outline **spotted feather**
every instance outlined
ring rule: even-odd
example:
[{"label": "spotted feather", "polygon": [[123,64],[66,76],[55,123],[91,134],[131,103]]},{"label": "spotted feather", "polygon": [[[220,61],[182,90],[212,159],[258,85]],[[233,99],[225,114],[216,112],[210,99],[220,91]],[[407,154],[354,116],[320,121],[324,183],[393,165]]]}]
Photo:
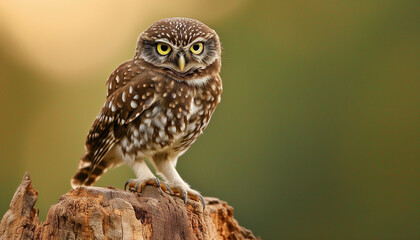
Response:
[{"label": "spotted feather", "polygon": [[126,133],[128,124],[138,117],[156,101],[155,89],[153,87],[153,81],[148,73],[141,72],[139,67],[134,66],[136,73],[123,81],[117,82],[117,76],[123,75],[130,63],[129,61],[117,67],[110,78],[109,85],[114,87],[108,89],[108,97],[99,114],[95,120],[90,130],[86,139],[86,144],[87,152],[81,160],[84,165],[90,164],[89,174],[83,183],[89,180],[90,175],[104,158],[109,151],[121,138]]}]

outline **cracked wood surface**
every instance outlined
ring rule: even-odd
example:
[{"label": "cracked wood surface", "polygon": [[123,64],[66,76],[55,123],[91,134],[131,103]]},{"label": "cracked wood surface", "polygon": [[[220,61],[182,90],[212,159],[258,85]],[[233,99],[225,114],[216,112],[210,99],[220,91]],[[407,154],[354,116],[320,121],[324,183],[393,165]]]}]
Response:
[{"label": "cracked wood surface", "polygon": [[175,239],[256,239],[252,232],[240,226],[233,216],[233,208],[223,201],[210,197],[205,197],[206,207],[204,212],[200,203],[191,200],[185,205],[179,197],[171,196],[160,189],[152,186],[145,186],[141,198],[132,193],[113,188],[87,187],[82,187],[72,190],[61,196],[58,202],[50,207],[45,222],[40,223],[38,215],[34,208],[39,193],[33,187],[28,173],[26,173],[20,185],[17,189],[10,204],[10,208],[3,217],[0,223],[0,239]]}]

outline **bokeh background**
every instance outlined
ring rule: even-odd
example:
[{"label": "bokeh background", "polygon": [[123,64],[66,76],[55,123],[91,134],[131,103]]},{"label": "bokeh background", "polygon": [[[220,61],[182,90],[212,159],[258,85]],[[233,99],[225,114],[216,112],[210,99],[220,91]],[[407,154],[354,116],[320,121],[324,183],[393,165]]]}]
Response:
[{"label": "bokeh background", "polygon": [[[104,83],[114,68],[124,61],[133,57],[137,35],[160,18],[179,16],[197,18],[218,31],[224,47],[222,75],[224,86],[222,101],[205,133],[180,160],[177,168],[186,181],[207,196],[214,196],[227,201],[234,207],[236,219],[263,239],[420,239],[420,36],[419,1],[259,1],[245,0],[223,1],[186,0],[170,1],[30,1],[0,1],[0,214],[3,215],[25,171],[30,173],[39,195],[37,206],[44,221],[49,206],[70,189],[69,181],[76,170],[79,157],[83,154],[85,136],[104,101],[106,90]],[[121,187],[127,179],[135,176],[128,167],[124,166],[107,172],[97,185]]]}]

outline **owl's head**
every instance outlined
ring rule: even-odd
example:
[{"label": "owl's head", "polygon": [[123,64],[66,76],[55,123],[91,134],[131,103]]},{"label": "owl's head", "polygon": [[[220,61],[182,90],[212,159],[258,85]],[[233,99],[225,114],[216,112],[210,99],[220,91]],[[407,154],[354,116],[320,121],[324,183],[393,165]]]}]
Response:
[{"label": "owl's head", "polygon": [[149,64],[157,70],[175,79],[186,80],[202,77],[220,71],[221,59],[221,47],[219,38],[215,31],[197,20],[185,18],[168,18],[156,22],[140,35],[137,44],[135,59],[142,60]]}]

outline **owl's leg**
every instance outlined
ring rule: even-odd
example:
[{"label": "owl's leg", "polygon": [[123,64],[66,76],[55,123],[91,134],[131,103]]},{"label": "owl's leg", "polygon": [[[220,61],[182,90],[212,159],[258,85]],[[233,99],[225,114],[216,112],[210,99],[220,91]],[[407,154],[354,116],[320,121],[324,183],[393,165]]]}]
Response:
[{"label": "owl's leg", "polygon": [[187,203],[187,198],[190,197],[190,198],[201,202],[204,210],[205,206],[205,202],[203,198],[199,192],[190,188],[190,187],[181,177],[178,173],[175,168],[174,163],[176,163],[176,158],[175,160],[167,158],[166,154],[164,158],[154,158],[153,160],[158,174],[164,177],[170,187],[175,194],[179,194],[183,199],[185,204]]},{"label": "owl's leg", "polygon": [[128,187],[129,191],[135,192],[139,194],[139,196],[143,188],[147,185],[153,185],[161,188],[165,191],[167,191],[171,194],[173,193],[172,192],[170,188],[166,183],[162,182],[156,177],[154,175],[150,170],[145,162],[146,161],[140,160],[142,161],[135,161],[131,166],[136,175],[137,179],[129,179],[125,184],[124,189],[126,189],[128,185]]}]

